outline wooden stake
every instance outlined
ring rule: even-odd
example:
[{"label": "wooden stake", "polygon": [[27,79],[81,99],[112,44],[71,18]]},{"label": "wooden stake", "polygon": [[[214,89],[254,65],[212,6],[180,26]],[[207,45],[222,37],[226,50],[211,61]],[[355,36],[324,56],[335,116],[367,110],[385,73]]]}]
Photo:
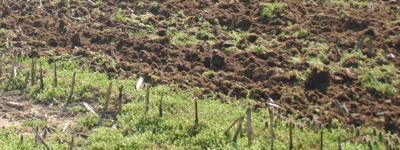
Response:
[{"label": "wooden stake", "polygon": [[164,92],[162,92],[161,95],[159,105],[158,109],[159,107],[159,117],[163,117],[163,108],[162,104]]},{"label": "wooden stake", "polygon": [[106,100],[104,110],[105,113],[108,109],[109,104],[111,97],[112,87],[112,83],[110,80],[109,85],[107,91]]},{"label": "wooden stake", "polygon": [[40,89],[43,90],[44,88],[43,74],[43,70],[41,64],[40,66],[40,74],[39,79],[40,77],[39,81],[40,79]]},{"label": "wooden stake", "polygon": [[24,137],[21,133],[20,138],[20,143],[21,145],[24,141]]},{"label": "wooden stake", "polygon": [[247,131],[248,141],[248,145],[251,145],[252,144],[253,134],[252,124],[251,115],[251,109],[249,106],[246,111],[246,121]]},{"label": "wooden stake", "polygon": [[38,134],[38,131],[36,131],[35,134],[35,141],[38,142],[42,143],[45,147],[46,149],[50,150],[50,148],[46,143],[42,137]]},{"label": "wooden stake", "polygon": [[342,150],[342,144],[341,137],[339,137],[338,140],[338,150]]},{"label": "wooden stake", "polygon": [[29,84],[29,76],[30,74],[28,70],[25,75],[25,79],[24,83],[25,81],[24,85],[25,83],[24,88],[27,88]]},{"label": "wooden stake", "polygon": [[293,125],[290,121],[289,124],[289,150],[293,150]]},{"label": "wooden stake", "polygon": [[32,64],[31,69],[31,85],[34,85],[36,82],[36,62],[35,58],[32,58],[32,62],[31,66]]},{"label": "wooden stake", "polygon": [[121,112],[122,108],[122,101],[123,97],[122,94],[123,90],[123,86],[122,84],[119,88],[118,104],[118,112]]},{"label": "wooden stake", "polygon": [[321,128],[320,137],[320,150],[323,150],[323,131]]},{"label": "wooden stake", "polygon": [[229,132],[232,127],[239,122],[239,121],[244,119],[244,116],[241,116],[235,120],[225,131],[224,133],[225,135],[229,135]]},{"label": "wooden stake", "polygon": [[147,114],[149,110],[149,109],[150,105],[149,107],[150,103],[150,87],[151,86],[147,85],[146,93],[145,104],[145,114]]},{"label": "wooden stake", "polygon": [[74,92],[75,85],[76,79],[76,72],[74,72],[72,78],[70,90],[69,95],[67,100],[69,100],[66,102],[71,102],[72,100],[72,99]]},{"label": "wooden stake", "polygon": [[241,130],[242,124],[242,122],[244,118],[245,117],[241,118],[237,124],[237,129],[235,131],[233,139],[234,142],[237,143],[238,136]]},{"label": "wooden stake", "polygon": [[72,135],[71,142],[69,146],[69,150],[73,150],[74,148],[74,135]]},{"label": "wooden stake", "polygon": [[270,108],[269,108],[270,124],[269,128],[270,127],[271,143],[271,148],[269,149],[273,150],[274,148],[275,133],[274,132],[274,114],[272,109]]},{"label": "wooden stake", "polygon": [[194,108],[195,106],[194,110],[195,108],[195,113],[194,126],[197,130],[199,122],[198,113],[198,100],[196,97],[194,101]]},{"label": "wooden stake", "polygon": [[57,62],[55,59],[54,64],[54,68],[53,72],[54,70],[53,74],[54,72],[53,86],[56,87],[57,87],[58,83],[58,81],[57,77],[58,79],[57,74]]}]

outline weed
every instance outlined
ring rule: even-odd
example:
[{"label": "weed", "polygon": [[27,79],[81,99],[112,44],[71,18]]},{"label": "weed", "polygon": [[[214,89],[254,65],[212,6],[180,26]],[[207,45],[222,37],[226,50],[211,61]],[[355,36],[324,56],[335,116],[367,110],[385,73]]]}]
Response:
[{"label": "weed", "polygon": [[283,12],[288,6],[286,3],[278,2],[275,2],[271,3],[261,3],[259,8],[260,10],[261,19],[266,22],[270,21],[278,17],[280,17],[284,15]]}]

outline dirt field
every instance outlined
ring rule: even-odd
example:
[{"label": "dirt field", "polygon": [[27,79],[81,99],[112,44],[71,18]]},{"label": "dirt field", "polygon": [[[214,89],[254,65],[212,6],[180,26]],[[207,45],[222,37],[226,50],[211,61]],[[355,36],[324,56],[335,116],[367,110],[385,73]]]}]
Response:
[{"label": "dirt field", "polygon": [[[306,118],[328,122],[335,118],[349,125],[362,126],[375,126],[393,132],[400,133],[400,71],[400,1],[390,0],[371,2],[365,5],[357,1],[352,4],[328,1],[324,3],[317,1],[285,0],[281,10],[276,9],[275,16],[265,17],[260,12],[260,6],[263,1],[250,1],[242,0],[229,2],[208,0],[202,1],[188,1],[174,0],[154,2],[148,1],[138,2],[103,0],[106,5],[94,5],[87,1],[73,1],[69,3],[40,0],[21,1],[3,1],[0,5],[0,29],[14,31],[12,35],[0,37],[1,42],[10,41],[16,53],[33,57],[43,56],[54,58],[61,56],[81,59],[93,69],[111,74],[135,78],[140,75],[155,84],[165,84],[178,83],[183,89],[197,87],[203,88],[201,96],[217,95],[228,101],[234,98],[251,98],[259,101],[258,107],[264,107],[270,98],[283,107],[282,114],[295,116],[299,119]],[[384,85],[383,90],[367,83],[366,76],[372,76],[379,85]],[[371,75],[378,69],[383,76]],[[392,70],[380,69],[385,66],[391,66]],[[235,37],[236,33],[244,34]],[[181,44],[179,40],[187,42]],[[177,37],[182,34],[186,37]]]}]

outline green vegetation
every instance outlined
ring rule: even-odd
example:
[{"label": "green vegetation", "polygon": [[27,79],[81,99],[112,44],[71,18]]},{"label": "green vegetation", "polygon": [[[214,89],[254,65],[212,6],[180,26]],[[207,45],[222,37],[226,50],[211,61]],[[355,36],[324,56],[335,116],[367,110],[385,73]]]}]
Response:
[{"label": "green vegetation", "polygon": [[[87,139],[83,137],[75,137],[75,146],[86,149],[204,149],[210,148],[217,149],[265,149],[271,146],[271,139],[269,118],[271,114],[264,108],[252,110],[252,116],[253,140],[249,146],[246,135],[246,118],[243,122],[243,126],[239,133],[238,142],[233,142],[233,134],[236,129],[236,125],[231,129],[230,134],[224,135],[225,131],[234,120],[241,116],[245,116],[245,108],[254,106],[254,101],[245,99],[227,103],[221,103],[218,98],[199,99],[199,127],[194,127],[194,106],[193,100],[197,98],[190,93],[197,93],[199,89],[193,89],[183,90],[175,89],[171,86],[157,86],[151,88],[149,113],[145,113],[145,90],[132,90],[135,84],[134,80],[116,79],[109,80],[105,74],[95,72],[78,67],[80,63],[72,61],[59,61],[58,69],[59,77],[65,79],[71,78],[71,72],[78,72],[76,94],[74,101],[82,101],[83,95],[89,95],[94,91],[86,89],[104,89],[112,80],[116,86],[121,85],[128,87],[126,93],[137,96],[129,103],[124,105],[115,122],[111,122],[107,119],[99,118],[88,112],[80,117],[77,124],[71,127],[75,130],[71,133],[65,133],[55,130],[45,141],[48,146],[54,149],[64,149],[69,146],[74,131],[86,132],[89,136]],[[340,136],[343,141],[342,145],[343,149],[366,149],[370,146],[380,149],[384,147],[384,142],[377,140],[379,138],[369,129],[362,129],[359,134],[353,130],[349,131],[344,129],[336,120],[330,128],[318,129],[303,122],[293,121],[297,126],[293,131],[294,147],[302,149],[317,149],[320,139],[320,132],[324,131],[324,146],[333,149],[337,149],[337,140]],[[26,136],[21,140],[17,129],[0,129],[0,149],[20,149],[45,148],[44,144],[35,144],[33,136]],[[289,129],[287,125],[292,119],[288,118],[281,120],[274,115],[276,120],[274,127],[275,138],[273,146],[277,149],[284,149],[288,148]],[[60,92],[59,98],[53,98],[56,96],[37,90],[31,90],[38,87],[33,86],[28,89],[28,94],[44,99],[51,99],[55,101],[63,101],[61,97],[66,97],[67,92]],[[47,121],[25,121],[22,126],[43,129],[50,125]],[[161,93],[165,93],[163,97],[163,117],[159,116],[158,106]],[[51,85],[52,74],[45,74],[46,89],[54,89]],[[60,81],[56,89],[69,89],[68,81]],[[37,59],[45,69],[49,69],[51,65],[44,59]],[[27,68],[31,59],[19,59]],[[387,69],[393,70],[393,66],[386,66]],[[369,139],[366,143],[360,139]],[[117,93],[115,87],[112,93]]]},{"label": "green vegetation", "polygon": [[119,9],[119,10],[114,13],[113,15],[113,19],[117,21],[123,21],[125,17],[122,11],[122,10]]},{"label": "green vegetation", "polygon": [[288,5],[286,3],[280,2],[275,2],[271,3],[261,3],[260,6],[260,13],[262,20],[267,22],[272,20],[283,15],[284,11]]},{"label": "green vegetation", "polygon": [[378,92],[386,96],[391,97],[396,96],[397,92],[398,94],[398,89],[393,85],[395,85],[400,83],[400,78],[397,74],[398,74],[398,69],[393,65],[385,65],[381,66],[372,68],[365,68],[361,71],[365,73],[360,76],[361,80],[362,80],[363,86],[374,89]]},{"label": "green vegetation", "polygon": [[170,30],[168,33],[168,35],[172,37],[171,42],[171,44],[186,46],[193,46],[198,44],[199,42],[199,40],[193,35],[191,35],[187,33],[178,31]]}]

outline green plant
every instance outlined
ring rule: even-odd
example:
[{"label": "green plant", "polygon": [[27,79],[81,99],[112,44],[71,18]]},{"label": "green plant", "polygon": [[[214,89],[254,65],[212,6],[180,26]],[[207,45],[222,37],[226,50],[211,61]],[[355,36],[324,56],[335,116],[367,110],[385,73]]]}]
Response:
[{"label": "green plant", "polygon": [[100,123],[100,119],[98,118],[93,114],[89,113],[82,117],[78,120],[78,125],[79,125],[84,128],[87,129],[91,129],[99,125]]},{"label": "green plant", "polygon": [[266,21],[270,21],[276,18],[284,15],[283,12],[288,6],[286,3],[280,2],[275,2],[271,3],[261,3],[260,6],[260,15],[262,20],[268,22]]},{"label": "green plant", "polygon": [[188,34],[188,33],[176,31],[169,31],[169,35],[172,36],[171,43],[176,45],[189,46],[197,45],[199,42],[199,40],[193,35]]},{"label": "green plant", "polygon": [[122,10],[120,9],[119,8],[116,12],[115,11],[113,15],[112,15],[114,20],[119,21],[123,21],[125,19],[125,15],[124,15]]}]

